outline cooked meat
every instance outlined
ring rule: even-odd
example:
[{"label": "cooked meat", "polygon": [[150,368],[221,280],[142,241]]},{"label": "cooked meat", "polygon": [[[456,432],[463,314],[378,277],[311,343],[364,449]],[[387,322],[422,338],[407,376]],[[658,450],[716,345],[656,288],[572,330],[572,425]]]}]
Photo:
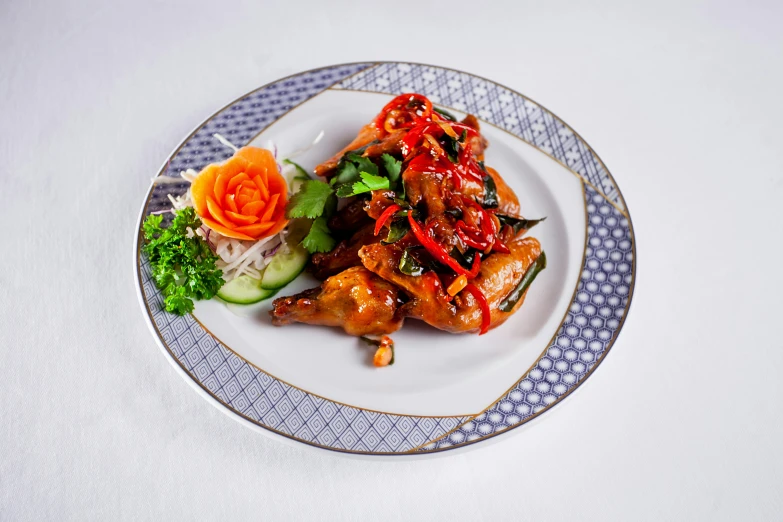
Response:
[{"label": "cooked meat", "polygon": [[371,222],[365,210],[365,202],[360,199],[356,199],[347,205],[330,219],[328,222],[329,229],[334,232],[352,232]]},{"label": "cooked meat", "polygon": [[[479,121],[470,114],[458,123],[447,121],[443,115],[433,112],[430,101],[420,94],[405,93],[390,101],[372,122],[362,128],[352,142],[314,170],[319,176],[331,177],[347,152],[354,151],[374,160],[379,169],[380,181],[361,173],[362,186],[351,180],[358,195],[327,222],[337,244],[331,252],[312,255],[309,269],[324,283],[318,288],[275,300],[272,316],[275,326],[297,322],[343,327],[351,335],[380,335],[398,330],[406,317],[416,318],[436,328],[453,333],[483,333],[505,322],[524,302],[524,294],[509,313],[500,310],[500,303],[509,295],[542,252],[537,239],[520,237],[502,216],[521,217],[518,197],[496,170],[481,165],[488,142],[481,134]],[[492,183],[483,183],[488,173],[494,183],[498,206],[486,202]],[[383,153],[391,154],[399,164],[399,170],[379,160]],[[352,171],[346,169],[344,181],[348,184]],[[401,269],[400,264],[404,251],[409,256]],[[381,243],[388,235],[392,244]]]},{"label": "cooked meat", "polygon": [[[486,167],[487,171],[494,180],[497,192],[497,197],[499,205],[497,211],[502,214],[514,217],[519,215],[520,211],[519,201],[514,191],[509,187],[505,181],[496,170],[490,167]],[[475,199],[481,203],[484,201],[484,185],[471,179],[464,179],[460,192],[465,195]]]},{"label": "cooked meat", "polygon": [[[436,328],[454,333],[478,332],[481,325],[482,314],[477,302],[469,292],[461,292],[450,301],[439,279],[432,271],[417,277],[402,274],[398,268],[401,250],[393,246],[376,244],[363,247],[359,252],[362,262],[368,269],[400,287],[410,297],[410,301],[400,308],[404,316],[419,319]],[[541,252],[540,243],[534,238],[516,238],[508,245],[510,254],[493,253],[483,261],[478,276],[472,281],[486,297],[491,311],[490,329],[502,324],[521,306],[524,296],[519,301],[511,313],[499,311],[499,305],[518,283],[530,265],[537,259]]]},{"label": "cooked meat", "polygon": [[331,251],[327,253],[316,253],[311,258],[311,271],[316,278],[322,280],[339,273],[348,268],[356,266],[361,266],[361,261],[358,255],[359,249],[364,246],[381,240],[373,234],[374,225],[370,223],[357,231],[351,238],[342,241]]},{"label": "cooked meat", "polygon": [[277,326],[297,322],[311,324],[342,327],[348,334],[357,336],[386,334],[396,331],[402,326],[403,318],[398,312],[399,306],[397,287],[374,274],[363,267],[353,267],[327,279],[319,288],[307,290],[297,295],[279,298],[274,301],[274,308],[272,312],[272,323]]}]

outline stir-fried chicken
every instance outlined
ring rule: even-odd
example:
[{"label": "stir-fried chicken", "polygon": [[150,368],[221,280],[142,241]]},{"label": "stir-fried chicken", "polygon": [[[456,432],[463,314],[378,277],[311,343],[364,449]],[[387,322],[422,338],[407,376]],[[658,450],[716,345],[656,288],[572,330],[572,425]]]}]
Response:
[{"label": "stir-fried chicken", "polygon": [[314,254],[311,259],[310,272],[324,281],[321,287],[275,300],[272,316],[275,326],[296,322],[343,327],[351,335],[384,335],[399,329],[406,317],[422,320],[433,327],[453,333],[485,332],[505,322],[523,303],[526,292],[510,304],[506,301],[542,253],[538,240],[522,237],[521,223],[519,199],[497,171],[482,164],[487,143],[474,116],[469,115],[458,123],[434,111],[430,101],[418,94],[398,96],[340,152],[314,169],[318,175],[343,181],[344,157],[351,152],[370,159],[381,169],[390,155],[401,164],[399,182],[390,182],[387,189],[365,191],[330,218],[327,225],[339,242],[330,252]]}]

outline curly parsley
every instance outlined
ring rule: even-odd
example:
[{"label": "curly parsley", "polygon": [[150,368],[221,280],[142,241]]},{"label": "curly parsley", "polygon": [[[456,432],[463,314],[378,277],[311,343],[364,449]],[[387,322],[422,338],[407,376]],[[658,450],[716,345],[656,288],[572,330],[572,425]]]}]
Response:
[{"label": "curly parsley", "polygon": [[189,237],[189,230],[194,231],[202,225],[193,208],[187,207],[177,212],[168,228],[162,228],[163,215],[149,215],[143,223],[143,231],[146,242],[142,251],[148,255],[152,270],[152,276],[157,286],[164,293],[164,310],[179,315],[184,315],[193,311],[194,307],[193,300],[211,299],[224,283],[221,270],[216,267],[217,256],[213,253],[205,240],[194,234]]}]

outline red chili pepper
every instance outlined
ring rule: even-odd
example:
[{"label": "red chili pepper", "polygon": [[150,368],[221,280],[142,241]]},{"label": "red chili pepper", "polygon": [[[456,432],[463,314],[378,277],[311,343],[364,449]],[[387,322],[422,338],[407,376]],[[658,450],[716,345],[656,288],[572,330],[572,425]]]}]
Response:
[{"label": "red chili pepper", "polygon": [[377,236],[380,232],[383,227],[390,218],[395,213],[401,209],[400,205],[392,204],[385,209],[376,221],[374,231],[374,235]]},{"label": "red chili pepper", "polygon": [[410,111],[411,117],[414,124],[423,121],[429,121],[432,113],[432,104],[428,98],[420,94],[414,93],[406,93],[398,96],[391,100],[381,111],[376,118],[374,123],[377,129],[384,130],[384,124],[389,112],[393,110],[407,108],[412,101],[416,100],[425,106],[420,116],[414,111]]},{"label": "red chili pepper", "polygon": [[[436,260],[449,267],[457,273],[467,275],[470,279],[476,275],[472,275],[473,269],[469,271],[464,268],[452,257],[440,243],[436,242],[430,234],[430,229],[423,230],[413,216],[413,212],[409,212],[408,215],[409,224],[415,236],[421,244]],[[478,273],[478,267],[474,272]],[[474,268],[476,263],[474,258]]]},{"label": "red chili pepper", "polygon": [[475,298],[479,305],[482,315],[482,320],[479,335],[482,335],[488,331],[491,321],[491,312],[486,298],[479,288],[472,283],[467,284],[464,289]]},{"label": "red chili pepper", "polygon": [[[425,134],[429,134],[438,139],[445,134],[444,129],[436,122],[422,122],[414,126],[405,136],[402,140],[402,153],[406,156],[416,148],[422,141]],[[477,136],[478,132],[473,128],[461,123],[447,122],[456,132],[462,131],[466,131],[468,136]]]},{"label": "red chili pepper", "polygon": [[510,253],[510,250],[507,245],[498,238],[495,238],[495,240],[493,244],[493,251],[500,253],[506,254]]}]

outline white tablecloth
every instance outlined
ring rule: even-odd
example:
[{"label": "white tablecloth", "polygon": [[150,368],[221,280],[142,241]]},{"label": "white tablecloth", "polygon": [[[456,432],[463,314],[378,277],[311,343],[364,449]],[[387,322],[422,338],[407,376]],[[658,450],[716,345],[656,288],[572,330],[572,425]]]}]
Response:
[{"label": "white tablecloth", "polygon": [[[0,8],[0,238],[0,520],[234,520],[779,520],[783,511],[783,360],[781,240],[783,217],[783,32],[783,4],[775,1],[729,2],[528,2],[388,2],[377,8],[366,2],[236,2],[50,2],[3,2]],[[415,461],[365,461],[272,441],[224,416],[189,388],[162,355],[143,321],[133,287],[132,246],[138,210],[151,178],[174,146],[202,119],[236,96],[284,75],[326,64],[375,59],[406,60],[455,67],[507,84],[547,106],[579,131],[603,158],[621,186],[635,223],[638,245],[638,281],[627,325],[606,361],[575,395],[525,428],[463,454]]]}]

